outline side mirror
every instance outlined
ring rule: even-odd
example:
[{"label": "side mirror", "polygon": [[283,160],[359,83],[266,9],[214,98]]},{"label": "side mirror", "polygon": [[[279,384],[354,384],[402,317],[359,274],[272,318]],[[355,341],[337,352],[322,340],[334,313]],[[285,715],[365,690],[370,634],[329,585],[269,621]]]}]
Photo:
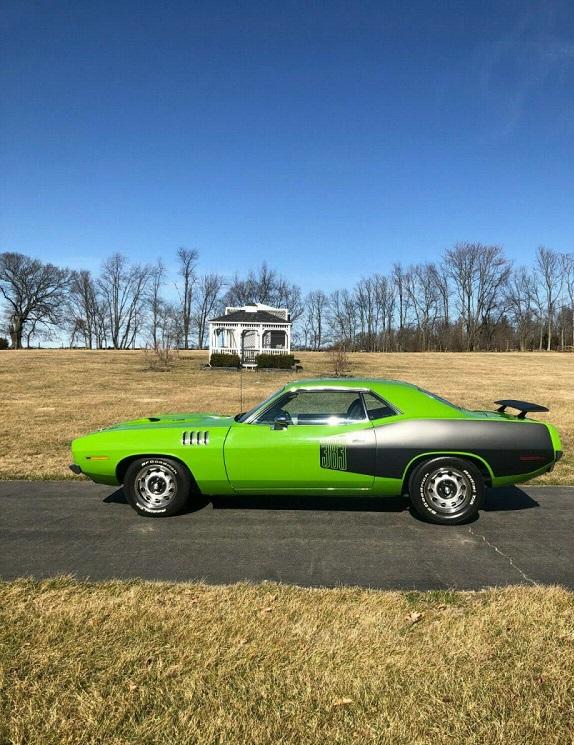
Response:
[{"label": "side mirror", "polygon": [[283,414],[276,417],[273,424],[272,429],[277,430],[284,429],[288,427],[290,422],[289,423],[288,417],[284,414]]}]

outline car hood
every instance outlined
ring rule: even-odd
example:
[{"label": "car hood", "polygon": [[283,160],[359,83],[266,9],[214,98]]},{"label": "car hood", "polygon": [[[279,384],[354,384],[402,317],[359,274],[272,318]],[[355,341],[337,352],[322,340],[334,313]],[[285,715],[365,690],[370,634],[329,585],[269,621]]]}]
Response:
[{"label": "car hood", "polygon": [[219,427],[229,427],[234,421],[233,417],[202,413],[190,413],[188,414],[166,414],[135,419],[122,422],[103,428],[102,431],[115,430],[152,429],[177,427],[178,428],[185,427],[200,429]]}]

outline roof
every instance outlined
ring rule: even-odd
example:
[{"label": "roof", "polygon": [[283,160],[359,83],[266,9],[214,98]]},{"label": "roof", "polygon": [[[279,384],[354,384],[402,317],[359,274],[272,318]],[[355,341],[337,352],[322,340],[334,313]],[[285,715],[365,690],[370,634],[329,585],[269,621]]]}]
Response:
[{"label": "roof", "polygon": [[265,310],[250,311],[242,310],[238,310],[227,314],[210,319],[209,322],[221,322],[244,323],[259,323],[270,324],[268,323],[289,325],[291,322],[282,318],[275,314]]},{"label": "roof", "polygon": [[416,385],[403,381],[392,379],[361,377],[326,377],[324,378],[304,378],[290,382],[284,387],[287,389],[306,387],[345,387],[354,388],[384,386],[387,387],[397,387],[409,389],[417,389]]}]

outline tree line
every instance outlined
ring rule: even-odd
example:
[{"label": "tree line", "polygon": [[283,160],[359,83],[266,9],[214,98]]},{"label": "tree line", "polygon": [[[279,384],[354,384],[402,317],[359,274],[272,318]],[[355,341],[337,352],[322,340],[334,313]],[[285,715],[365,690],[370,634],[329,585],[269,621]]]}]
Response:
[{"label": "tree line", "polygon": [[333,342],[342,344],[350,350],[381,351],[481,351],[574,349],[574,254],[562,253],[543,247],[537,248],[532,266],[513,266],[500,246],[463,242],[444,252],[439,261],[414,264],[406,267],[396,262],[386,274],[377,273],[363,278],[351,289],[336,290],[329,295],[318,289],[307,296],[303,329],[304,345],[315,350]]},{"label": "tree line", "polygon": [[13,349],[63,339],[72,347],[128,349],[148,344],[154,347],[204,348],[208,343],[208,319],[223,312],[224,307],[257,302],[290,309],[295,341],[300,348],[318,350],[338,346],[353,351],[446,351],[574,349],[574,254],[562,253],[543,247],[538,248],[531,266],[513,266],[500,246],[465,242],[445,251],[438,261],[405,266],[397,262],[385,273],[376,272],[359,280],[353,287],[346,287],[327,293],[320,288],[303,295],[300,288],[264,263],[258,270],[229,278],[217,273],[200,273],[198,251],[185,248],[178,249],[170,274],[162,259],[153,264],[133,263],[117,252],[105,260],[97,273],[87,270],[72,270],[17,253],[0,253],[0,295],[3,317],[2,327]]}]

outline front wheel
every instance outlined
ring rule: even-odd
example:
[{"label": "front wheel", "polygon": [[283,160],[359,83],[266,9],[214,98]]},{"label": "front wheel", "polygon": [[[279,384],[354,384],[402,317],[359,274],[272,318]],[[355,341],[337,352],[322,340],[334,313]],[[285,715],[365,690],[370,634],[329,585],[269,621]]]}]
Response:
[{"label": "front wheel", "polygon": [[140,515],[152,517],[162,517],[174,515],[181,511],[186,505],[189,499],[192,483],[191,475],[185,466],[178,462],[168,458],[151,457],[137,459],[130,464],[125,475],[124,484],[124,489],[128,502]]},{"label": "front wheel", "polygon": [[485,487],[483,478],[478,468],[471,462],[460,458],[448,457],[438,457],[423,462],[413,470],[409,483],[410,498],[414,509],[424,519],[430,522],[440,524],[459,524],[468,522],[476,517],[484,499]]}]

